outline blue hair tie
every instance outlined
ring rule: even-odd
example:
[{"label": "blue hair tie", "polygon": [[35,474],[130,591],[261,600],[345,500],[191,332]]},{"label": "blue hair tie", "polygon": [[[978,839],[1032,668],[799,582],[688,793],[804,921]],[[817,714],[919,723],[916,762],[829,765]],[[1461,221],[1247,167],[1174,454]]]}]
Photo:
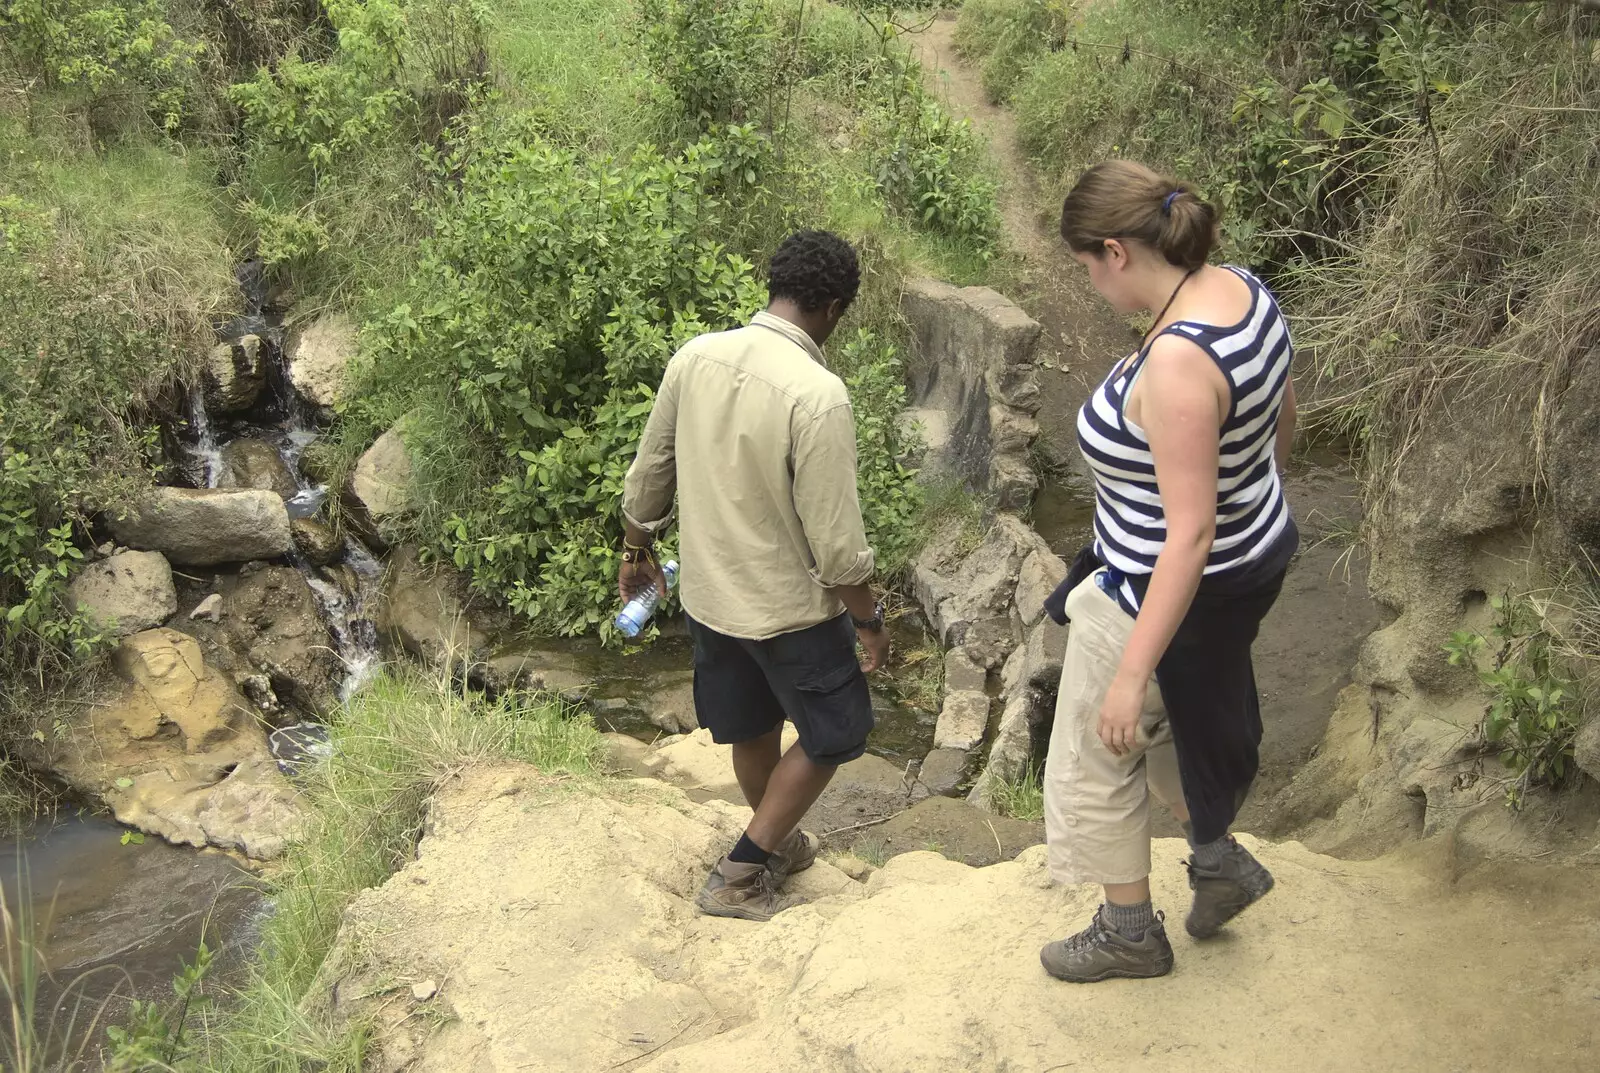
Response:
[{"label": "blue hair tie", "polygon": [[1165,197],[1162,208],[1162,216],[1170,216],[1172,206],[1175,200],[1182,194],[1182,190],[1174,190]]}]

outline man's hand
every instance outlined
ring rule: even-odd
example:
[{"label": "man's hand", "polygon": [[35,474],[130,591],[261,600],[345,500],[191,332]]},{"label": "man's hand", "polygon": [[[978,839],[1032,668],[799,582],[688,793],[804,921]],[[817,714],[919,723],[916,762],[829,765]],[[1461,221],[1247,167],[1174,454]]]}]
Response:
[{"label": "man's hand", "polygon": [[623,562],[619,570],[618,591],[624,605],[630,602],[641,592],[653,583],[657,584],[663,592],[665,588],[664,571],[654,557],[641,557],[633,563]]},{"label": "man's hand", "polygon": [[863,654],[860,663],[863,672],[870,673],[878,670],[886,666],[890,647],[890,636],[886,627],[875,631],[857,630],[857,636],[863,650]]}]

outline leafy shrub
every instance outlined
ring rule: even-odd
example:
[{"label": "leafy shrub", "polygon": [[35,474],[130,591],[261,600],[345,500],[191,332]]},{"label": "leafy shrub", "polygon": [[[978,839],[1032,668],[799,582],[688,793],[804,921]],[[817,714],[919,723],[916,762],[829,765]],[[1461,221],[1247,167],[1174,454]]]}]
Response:
[{"label": "leafy shrub", "polygon": [[859,493],[868,539],[877,556],[880,578],[896,579],[908,568],[911,557],[921,545],[922,489],[902,462],[915,446],[901,420],[905,404],[905,372],[895,348],[870,331],[861,328],[841,347],[836,344],[829,363],[846,381],[856,422]]},{"label": "leafy shrub", "polygon": [[674,97],[685,118],[704,130],[742,121],[772,88],[776,24],[767,0],[637,0],[645,60]]},{"label": "leafy shrub", "polygon": [[1507,805],[1519,808],[1529,788],[1536,786],[1560,786],[1574,770],[1572,760],[1581,709],[1574,680],[1560,668],[1550,634],[1543,626],[1541,609],[1528,599],[1508,596],[1490,599],[1497,618],[1490,632],[1495,646],[1486,667],[1481,662],[1492,641],[1473,631],[1456,631],[1444,648],[1450,665],[1472,667],[1491,698],[1479,729],[1484,743],[1499,753],[1502,761],[1516,776],[1506,790]]},{"label": "leafy shrub", "polygon": [[[549,630],[575,634],[597,626],[612,601],[622,482],[650,407],[650,394],[673,350],[698,333],[740,324],[764,299],[752,266],[714,241],[729,164],[707,140],[672,158],[642,149],[630,159],[592,158],[553,146],[538,135],[476,133],[443,164],[461,183],[439,203],[408,298],[376,326],[372,366],[385,381],[411,392],[430,385],[458,398],[458,417],[490,442],[485,493],[437,486],[434,499],[460,505],[430,537],[484,588],[507,598],[512,607]],[[446,441],[465,431],[458,426],[437,431]],[[423,458],[448,452],[422,445]]]},{"label": "leafy shrub", "polygon": [[0,327],[0,446],[0,681],[26,672],[40,677],[62,657],[87,655],[101,640],[87,620],[67,609],[64,589],[82,556],[73,539],[91,512],[125,500],[157,452],[153,429],[134,424],[152,368],[173,368],[179,359],[168,337],[105,296],[106,281],[84,272],[80,253],[63,244],[50,215],[16,197],[0,199]]},{"label": "leafy shrub", "polygon": [[247,133],[261,141],[286,145],[297,151],[315,170],[332,166],[335,158],[393,136],[394,126],[415,104],[400,82],[406,43],[405,9],[397,0],[327,0],[324,4],[329,22],[337,33],[338,46],[328,61],[307,61],[295,52],[283,58],[274,70],[261,69],[252,81],[233,85],[229,94],[245,115]]},{"label": "leafy shrub", "polygon": [[967,121],[952,118],[938,103],[925,94],[918,80],[899,94],[889,93],[873,117],[877,186],[887,203],[908,215],[915,225],[988,248],[998,237],[1000,228],[995,183],[982,173],[982,152]]},{"label": "leafy shrub", "polygon": [[202,42],[181,37],[170,23],[167,0],[5,0],[0,3],[0,38],[23,61],[40,71],[47,84],[83,89],[93,98],[128,88],[148,93],[147,106],[165,131],[174,131],[180,125],[196,80],[198,62],[207,50]]}]

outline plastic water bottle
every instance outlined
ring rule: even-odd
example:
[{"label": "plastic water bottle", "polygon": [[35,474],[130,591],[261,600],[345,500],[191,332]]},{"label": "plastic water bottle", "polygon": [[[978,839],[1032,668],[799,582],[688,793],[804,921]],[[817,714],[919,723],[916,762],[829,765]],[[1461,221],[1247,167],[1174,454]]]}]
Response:
[{"label": "plastic water bottle", "polygon": [[[623,635],[630,638],[635,637],[641,632],[653,613],[663,594],[655,582],[636,595],[616,617],[615,626]],[[661,566],[665,584],[669,590],[673,585],[678,571],[677,561],[670,561]]]}]

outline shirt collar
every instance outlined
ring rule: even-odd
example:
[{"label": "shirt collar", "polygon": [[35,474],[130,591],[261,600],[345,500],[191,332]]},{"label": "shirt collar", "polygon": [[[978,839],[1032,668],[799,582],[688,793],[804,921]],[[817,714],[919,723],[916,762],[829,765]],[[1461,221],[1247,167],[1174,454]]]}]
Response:
[{"label": "shirt collar", "polygon": [[822,349],[806,331],[789,321],[763,310],[756,313],[751,322],[751,326],[760,326],[774,331],[782,335],[802,348],[817,363],[826,367],[827,363]]}]

